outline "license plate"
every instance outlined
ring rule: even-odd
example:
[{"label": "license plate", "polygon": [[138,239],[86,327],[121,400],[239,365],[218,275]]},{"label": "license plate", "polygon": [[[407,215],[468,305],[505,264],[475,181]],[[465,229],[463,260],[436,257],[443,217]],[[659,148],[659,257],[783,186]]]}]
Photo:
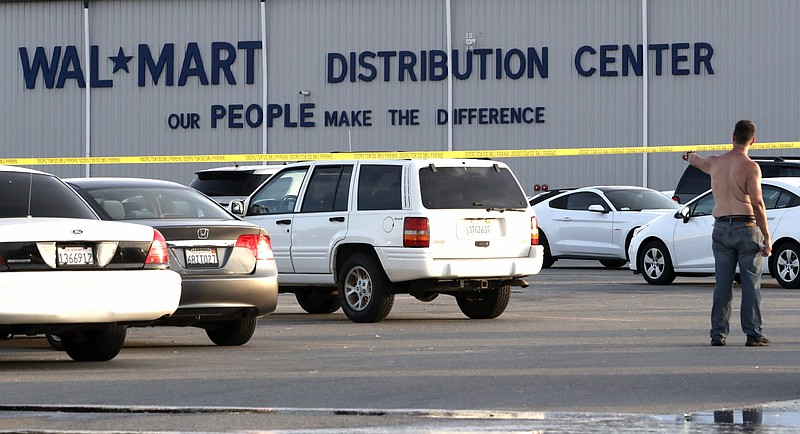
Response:
[{"label": "license plate", "polygon": [[495,219],[470,219],[466,220],[461,220],[459,223],[458,231],[457,235],[459,239],[480,239],[495,238],[500,236],[499,225],[498,221]]},{"label": "license plate", "polygon": [[218,265],[217,249],[213,248],[195,248],[191,249],[186,249],[186,260],[187,266],[207,266]]},{"label": "license plate", "polygon": [[57,250],[58,265],[61,266],[90,265],[94,265],[94,256],[92,247],[68,246],[58,247]]}]

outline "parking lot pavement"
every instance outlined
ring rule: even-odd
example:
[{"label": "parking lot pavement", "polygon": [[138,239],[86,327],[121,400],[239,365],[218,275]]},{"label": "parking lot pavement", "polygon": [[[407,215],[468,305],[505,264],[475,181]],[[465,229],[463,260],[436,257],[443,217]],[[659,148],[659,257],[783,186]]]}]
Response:
[{"label": "parking lot pavement", "polygon": [[[800,334],[798,328],[800,291],[783,289],[772,280],[765,280],[763,295],[764,327],[774,346],[766,348],[746,348],[738,327],[738,294],[735,300],[731,338],[726,348],[709,347],[708,329],[712,278],[678,278],[673,286],[654,287],[625,269],[607,269],[591,261],[562,261],[530,279],[531,287],[514,291],[508,310],[496,320],[468,320],[451,297],[442,296],[428,304],[400,295],[388,319],[376,324],[353,324],[340,312],[329,315],[306,315],[289,294],[281,295],[277,311],[262,320],[251,343],[239,348],[221,348],[209,344],[203,331],[190,328],[131,328],[124,349],[113,362],[80,364],[48,348],[43,338],[21,337],[0,343],[0,429],[86,429],[211,431],[216,430],[290,430],[326,432],[481,431],[545,430],[555,432],[731,432],[758,422],[759,432],[794,432],[800,429],[797,401],[800,397]],[[174,414],[129,411],[150,406],[178,409]],[[90,411],[69,412],[64,406],[88,406]],[[91,412],[97,406],[109,406],[109,412]],[[201,408],[217,409],[211,414],[191,411]],[[258,415],[241,409],[262,409]]]}]

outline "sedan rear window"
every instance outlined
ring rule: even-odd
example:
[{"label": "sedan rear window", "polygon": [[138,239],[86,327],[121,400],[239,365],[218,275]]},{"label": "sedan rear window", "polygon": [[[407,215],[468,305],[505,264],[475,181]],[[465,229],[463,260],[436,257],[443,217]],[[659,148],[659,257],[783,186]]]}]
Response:
[{"label": "sedan rear window", "polygon": [[230,220],[234,218],[210,199],[190,189],[180,188],[142,187],[110,187],[108,188],[82,189],[83,194],[92,200],[99,213],[113,220],[162,219],[182,219],[186,218],[197,219],[221,219]]},{"label": "sedan rear window", "polygon": [[54,176],[31,173],[5,172],[0,172],[0,205],[0,218],[25,217],[57,217],[70,218],[97,219],[97,217],[85,202],[71,189],[65,184]]},{"label": "sedan rear window", "polygon": [[255,175],[252,170],[244,171],[210,171],[198,172],[195,179],[188,185],[210,196],[248,196],[264,181],[270,177],[270,174],[259,175]]},{"label": "sedan rear window", "polygon": [[420,169],[419,174],[422,201],[424,206],[429,209],[463,209],[486,208],[516,209],[527,208],[528,204],[525,196],[513,175],[508,169],[493,166],[485,167],[432,167]]}]

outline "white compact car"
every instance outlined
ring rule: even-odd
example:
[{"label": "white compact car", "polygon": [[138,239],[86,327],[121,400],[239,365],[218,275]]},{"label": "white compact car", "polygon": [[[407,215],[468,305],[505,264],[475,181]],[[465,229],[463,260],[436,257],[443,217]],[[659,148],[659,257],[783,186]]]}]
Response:
[{"label": "white compact car", "polygon": [[[686,204],[679,212],[654,219],[636,232],[630,244],[629,253],[631,270],[642,275],[647,282],[654,285],[671,284],[677,276],[708,276],[714,274],[714,260],[711,245],[711,237],[714,219],[712,215],[714,200],[710,190]],[[773,247],[772,254],[764,264],[764,272],[773,275],[781,286],[788,288],[800,288],[800,227],[797,223],[800,219],[800,178],[763,178],[762,189]]]},{"label": "white compact car", "polygon": [[154,320],[173,313],[177,309],[181,293],[181,280],[178,274],[170,270],[166,244],[162,235],[151,227],[134,224],[101,221],[84,200],[61,180],[50,174],[21,168],[0,166],[0,204],[0,333],[4,336],[16,334],[56,334],[60,336],[67,354],[76,361],[105,361],[116,357],[124,342],[127,322]]},{"label": "white compact car", "polygon": [[599,260],[601,264],[607,267],[621,267],[628,261],[627,250],[635,228],[642,226],[652,219],[665,214],[673,215],[679,207],[676,203],[657,191],[647,188],[632,186],[596,186],[569,190],[557,195],[552,196],[533,205],[538,220],[540,244],[544,246],[544,258],[543,267],[549,267],[560,258]]}]

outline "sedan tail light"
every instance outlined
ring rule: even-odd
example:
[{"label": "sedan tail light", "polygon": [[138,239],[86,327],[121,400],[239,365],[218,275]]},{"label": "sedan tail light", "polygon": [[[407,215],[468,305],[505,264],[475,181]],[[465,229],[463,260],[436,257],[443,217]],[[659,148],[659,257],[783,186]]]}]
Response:
[{"label": "sedan tail light", "polygon": [[407,217],[404,219],[403,240],[403,247],[430,247],[430,231],[428,219],[424,217]]},{"label": "sedan tail light", "polygon": [[162,265],[169,264],[168,248],[164,237],[158,230],[154,230],[153,240],[145,260],[145,265]]},{"label": "sedan tail light", "polygon": [[267,260],[274,259],[274,255],[271,246],[270,238],[264,234],[248,234],[239,236],[234,247],[240,247],[249,249],[257,260]]},{"label": "sedan tail light", "polygon": [[531,245],[537,245],[539,244],[539,240],[538,223],[537,219],[535,216],[531,217]]}]

